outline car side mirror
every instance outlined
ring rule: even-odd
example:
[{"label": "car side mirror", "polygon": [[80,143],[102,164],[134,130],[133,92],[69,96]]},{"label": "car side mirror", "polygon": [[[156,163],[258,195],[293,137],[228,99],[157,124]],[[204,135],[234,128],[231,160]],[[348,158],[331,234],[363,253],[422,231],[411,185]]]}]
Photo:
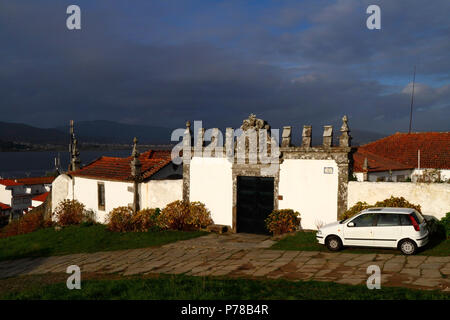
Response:
[{"label": "car side mirror", "polygon": [[354,222],[350,222],[346,225],[349,227],[354,227],[355,226]]}]

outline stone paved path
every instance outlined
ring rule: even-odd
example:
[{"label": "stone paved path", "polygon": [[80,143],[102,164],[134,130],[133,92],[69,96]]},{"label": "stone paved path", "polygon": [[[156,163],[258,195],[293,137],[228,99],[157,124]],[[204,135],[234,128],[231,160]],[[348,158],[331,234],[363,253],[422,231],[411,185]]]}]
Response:
[{"label": "stone paved path", "polygon": [[410,288],[450,290],[450,257],[405,256],[394,254],[363,254],[302,251],[267,250],[274,242],[265,236],[242,234],[221,235],[211,234],[203,237],[173,243],[158,247],[94,253],[24,259],[0,262],[0,278],[16,276],[57,272],[65,272],[68,265],[79,265],[82,272],[115,273],[125,275],[148,274],[152,273],[183,274],[198,276],[212,276],[284,278],[291,280],[307,280],[332,281],[344,284],[364,284],[368,277],[366,270],[369,265],[378,265],[382,273],[381,281],[382,285],[411,287]]}]

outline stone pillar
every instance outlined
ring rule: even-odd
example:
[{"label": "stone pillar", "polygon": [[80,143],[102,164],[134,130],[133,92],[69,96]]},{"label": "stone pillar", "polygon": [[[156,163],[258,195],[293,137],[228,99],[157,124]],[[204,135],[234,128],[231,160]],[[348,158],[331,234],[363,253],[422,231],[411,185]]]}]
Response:
[{"label": "stone pillar", "polygon": [[194,156],[196,156],[201,157],[203,152],[204,140],[205,129],[203,128],[199,128],[198,132],[193,134],[196,134],[196,139],[194,149]]},{"label": "stone pillar", "polygon": [[323,138],[323,146],[326,147],[332,147],[333,145],[333,127],[330,125],[326,125],[325,127],[324,125]]},{"label": "stone pillar", "polygon": [[304,125],[303,127],[302,138],[302,147],[308,147],[308,148],[312,146],[312,126],[308,125]]},{"label": "stone pillar", "polygon": [[339,139],[339,145],[342,147],[350,147],[351,145],[351,137],[349,134],[350,130],[349,129],[348,123],[348,119],[346,115],[342,118],[343,123],[341,129],[340,128],[341,134],[341,135]]},{"label": "stone pillar", "polygon": [[349,169],[349,165],[348,154],[346,154],[346,160],[345,158],[337,163],[338,167],[338,208],[337,216],[339,220],[343,213],[347,210],[348,192],[348,183]]},{"label": "stone pillar", "polygon": [[131,155],[132,159],[130,163],[131,171],[131,176],[133,180],[133,208],[132,208],[134,213],[138,212],[140,210],[139,187],[139,183],[141,182],[142,174],[141,176],[141,171],[142,165],[139,159],[140,154],[137,149],[137,143],[138,141],[136,137],[133,140],[133,150]]},{"label": "stone pillar", "polygon": [[284,126],[283,129],[282,136],[282,140],[281,147],[291,147],[291,135],[292,127],[290,126]]},{"label": "stone pillar", "polygon": [[226,127],[225,144],[225,153],[227,158],[231,160],[234,160],[234,149],[235,145],[234,140],[234,129],[229,127],[227,129]]},{"label": "stone pillar", "polygon": [[186,128],[185,133],[183,139],[183,201],[189,201],[190,197],[190,168],[191,152],[192,148],[191,143],[192,141],[190,127],[190,123],[188,120],[186,123]]},{"label": "stone pillar", "polygon": [[363,172],[363,181],[368,181],[368,160],[367,156],[364,160],[363,167],[362,166]]}]

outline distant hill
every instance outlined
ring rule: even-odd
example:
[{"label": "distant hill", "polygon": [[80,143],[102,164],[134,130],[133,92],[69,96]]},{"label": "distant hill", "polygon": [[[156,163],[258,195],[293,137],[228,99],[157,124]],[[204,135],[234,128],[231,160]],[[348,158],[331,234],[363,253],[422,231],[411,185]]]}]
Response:
[{"label": "distant hill", "polygon": [[[131,144],[133,137],[137,137],[140,144],[171,144],[170,137],[173,129],[168,128],[152,126],[125,124],[111,121],[99,120],[95,121],[83,121],[75,122],[75,133],[80,143],[123,144]],[[16,123],[0,122],[0,140],[4,143],[10,142],[40,144],[46,144],[67,145],[69,142],[69,125],[52,128],[39,128],[24,124]],[[356,129],[352,129],[351,134],[352,138],[352,145],[360,145],[383,138],[385,135],[378,133]],[[313,133],[313,145],[319,145],[322,143],[321,136]],[[301,142],[301,136],[295,135],[293,138],[293,143],[298,146]],[[338,144],[340,131],[334,131],[334,143]]]},{"label": "distant hill", "polygon": [[39,128],[24,124],[18,123],[0,122],[0,140],[7,142],[23,142],[37,144],[68,144],[69,140],[68,134],[54,128],[48,129]]},{"label": "distant hill", "polygon": [[[172,129],[162,127],[139,125],[133,125],[103,120],[96,120],[94,121],[83,121],[75,122],[75,131],[77,136],[89,137],[87,142],[89,142],[131,144],[134,137],[138,137],[139,143],[146,144],[169,144],[172,131]],[[54,128],[63,132],[69,132],[69,125],[64,126]]]}]

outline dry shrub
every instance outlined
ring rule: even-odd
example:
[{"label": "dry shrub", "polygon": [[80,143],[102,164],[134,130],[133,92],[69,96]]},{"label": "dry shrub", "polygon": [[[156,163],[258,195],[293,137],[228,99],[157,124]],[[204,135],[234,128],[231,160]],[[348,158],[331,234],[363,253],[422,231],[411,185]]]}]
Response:
[{"label": "dry shrub", "polygon": [[85,205],[76,200],[69,200],[67,199],[60,202],[54,213],[58,225],[61,226],[75,225],[79,224],[83,221],[85,213]]},{"label": "dry shrub", "polygon": [[374,207],[368,204],[369,203],[358,201],[360,202],[358,202],[347,210],[341,215],[340,219],[347,219],[368,208],[372,207]]},{"label": "dry shrub", "polygon": [[300,217],[300,213],[295,211],[291,209],[284,209],[280,210],[275,210],[271,212],[266,220],[265,219],[267,229],[275,235],[279,235],[297,230],[301,220]]},{"label": "dry shrub", "polygon": [[409,208],[413,208],[419,212],[420,214],[421,212],[421,207],[422,206],[413,204],[408,201],[403,197],[394,197],[392,196],[388,199],[384,199],[386,200],[376,202],[374,206],[377,207],[392,207]]},{"label": "dry shrub", "polygon": [[46,225],[46,221],[44,221],[44,217],[43,210],[33,210],[20,218],[12,221],[0,231],[0,238],[5,238],[22,234],[30,233],[42,228]]},{"label": "dry shrub", "polygon": [[151,230],[155,230],[155,231],[159,229],[158,220],[158,216],[161,214],[159,209],[148,208],[139,211],[131,217],[131,223],[133,231],[144,232]]},{"label": "dry shrub", "polygon": [[160,227],[167,229],[189,231],[201,229],[213,223],[210,212],[202,202],[190,202],[178,200],[168,204],[161,212],[158,219]]},{"label": "dry shrub", "polygon": [[110,231],[123,232],[133,231],[132,219],[133,221],[133,210],[128,207],[123,206],[119,207],[113,209],[112,211],[108,213],[107,220],[107,226]]},{"label": "dry shrub", "polygon": [[374,207],[391,207],[408,208],[412,208],[416,210],[421,213],[421,206],[413,204],[408,201],[403,197],[397,197],[391,196],[391,197],[382,201],[377,201],[374,205],[370,205],[365,202],[358,202],[346,211],[341,215],[341,219],[347,219],[366,209]]}]

